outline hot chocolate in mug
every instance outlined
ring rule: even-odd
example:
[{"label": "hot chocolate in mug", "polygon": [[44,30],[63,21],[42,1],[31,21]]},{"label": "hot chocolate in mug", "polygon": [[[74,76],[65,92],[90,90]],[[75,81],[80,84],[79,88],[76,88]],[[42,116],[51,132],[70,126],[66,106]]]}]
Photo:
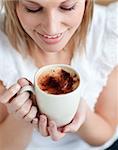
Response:
[{"label": "hot chocolate in mug", "polygon": [[48,65],[40,68],[36,73],[34,79],[34,87],[29,85],[23,87],[20,92],[21,93],[25,91],[29,91],[36,95],[36,98],[37,104],[41,113],[46,115],[49,118],[47,119],[53,120],[55,121],[58,127],[63,126],[71,122],[77,110],[80,100],[80,85],[81,87],[80,75],[76,70],[69,65],[61,64],[56,64],[52,65]]}]

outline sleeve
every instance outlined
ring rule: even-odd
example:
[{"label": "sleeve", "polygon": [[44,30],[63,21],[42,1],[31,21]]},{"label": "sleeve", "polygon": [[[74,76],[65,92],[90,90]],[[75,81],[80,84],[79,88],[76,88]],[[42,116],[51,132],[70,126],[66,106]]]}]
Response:
[{"label": "sleeve", "polygon": [[100,72],[101,76],[101,77],[106,76],[106,80],[107,80],[108,74],[112,72],[111,71],[118,65],[118,26],[117,15],[115,14],[118,14],[118,2],[116,3],[114,3],[107,6],[109,7],[106,7],[106,21],[105,25],[103,38],[101,44],[102,46],[99,54],[96,58],[96,62],[95,65],[96,69]]},{"label": "sleeve", "polygon": [[[91,55],[92,59],[89,61],[91,68],[92,66],[91,77],[88,82],[86,87],[85,90],[86,91],[84,96],[87,100],[88,98],[88,102],[92,109],[94,110],[95,105],[99,96],[103,89],[107,84],[109,74],[111,73],[116,66],[118,66],[118,23],[117,19],[118,9],[118,2],[116,3],[110,4],[109,6],[104,8],[105,9],[104,26],[104,30],[102,36],[100,40],[99,45],[97,48],[97,50],[93,56]],[[99,37],[99,33],[98,36],[96,37]],[[98,27],[98,24],[97,25]]]},{"label": "sleeve", "polygon": [[114,3],[110,5],[106,8],[106,22],[105,33],[103,39],[103,44],[104,42],[103,48],[101,52],[102,59],[104,63],[108,66],[110,66],[112,68],[116,66],[117,64],[118,66],[118,19],[117,21],[118,17],[117,18],[118,10],[118,2],[116,3]]}]

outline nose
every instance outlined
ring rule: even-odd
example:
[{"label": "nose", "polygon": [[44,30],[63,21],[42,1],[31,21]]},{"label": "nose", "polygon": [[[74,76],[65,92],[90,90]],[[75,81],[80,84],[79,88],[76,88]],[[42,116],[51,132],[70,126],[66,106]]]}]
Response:
[{"label": "nose", "polygon": [[56,11],[48,11],[43,20],[41,25],[44,32],[50,35],[54,35],[60,32],[61,30],[60,29],[61,21],[58,16],[55,12]]}]

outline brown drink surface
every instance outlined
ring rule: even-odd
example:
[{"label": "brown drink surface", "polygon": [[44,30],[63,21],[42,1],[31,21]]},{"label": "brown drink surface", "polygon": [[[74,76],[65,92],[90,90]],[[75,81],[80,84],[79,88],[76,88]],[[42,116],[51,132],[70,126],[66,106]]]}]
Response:
[{"label": "brown drink surface", "polygon": [[79,86],[80,80],[77,76],[78,75],[74,74],[73,75],[63,69],[59,68],[57,68],[57,69],[46,72],[40,75],[38,79],[38,84],[39,88],[47,93],[51,94],[55,94],[56,95],[69,93],[76,89]]}]

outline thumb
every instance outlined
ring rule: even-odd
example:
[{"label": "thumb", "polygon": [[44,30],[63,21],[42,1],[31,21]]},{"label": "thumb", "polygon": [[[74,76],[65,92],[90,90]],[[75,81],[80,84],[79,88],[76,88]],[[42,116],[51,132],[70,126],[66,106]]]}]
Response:
[{"label": "thumb", "polygon": [[25,78],[20,78],[18,81],[18,85],[19,83],[21,87],[24,87],[26,85],[31,85],[32,83]]}]

